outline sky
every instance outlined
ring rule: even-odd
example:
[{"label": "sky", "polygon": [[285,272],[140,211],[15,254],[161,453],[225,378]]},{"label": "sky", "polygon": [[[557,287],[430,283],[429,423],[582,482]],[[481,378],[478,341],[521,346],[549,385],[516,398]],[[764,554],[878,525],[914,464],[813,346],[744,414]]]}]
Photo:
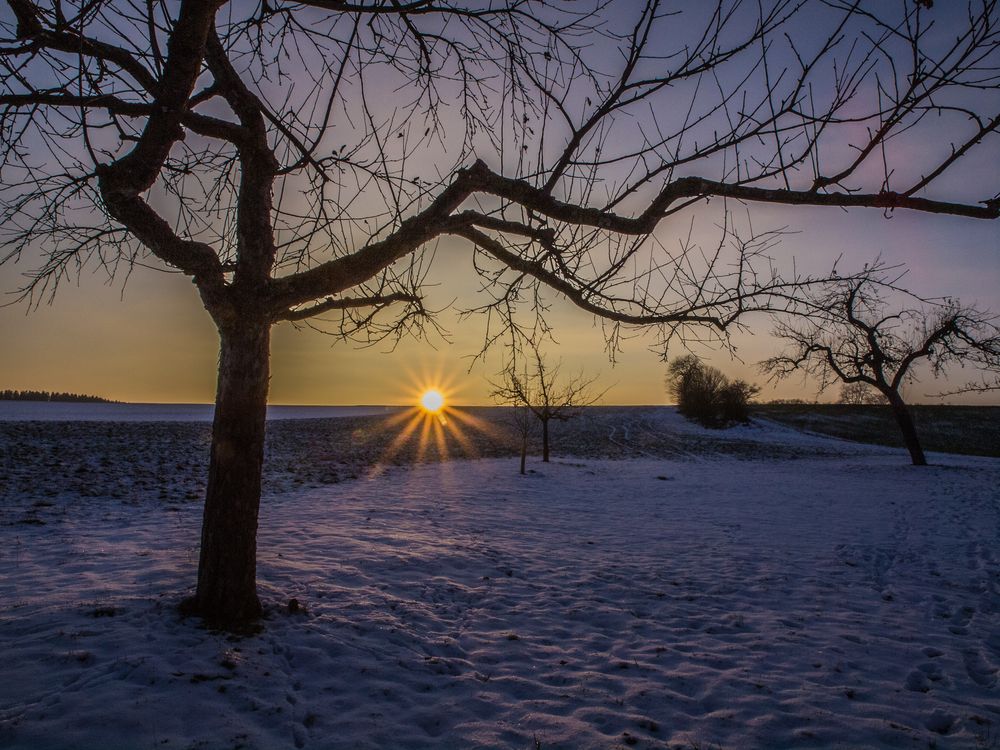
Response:
[{"label": "sky", "polygon": [[[214,400],[218,342],[214,327],[189,279],[181,275],[143,267],[109,282],[99,269],[88,268],[64,281],[53,301],[30,308],[11,295],[32,267],[32,258],[0,266],[0,285],[8,304],[0,308],[0,387],[85,393],[131,402],[200,403]],[[429,280],[427,307],[442,310],[438,318],[447,335],[402,341],[391,351],[386,343],[363,349],[314,331],[281,324],[273,328],[270,401],[276,404],[394,404],[410,402],[419,386],[441,386],[457,404],[490,404],[491,383],[503,365],[503,352],[494,349],[477,360],[485,332],[482,318],[459,319],[458,311],[482,303],[468,245],[456,239],[443,241]],[[818,273],[826,272],[839,257],[841,269],[856,269],[878,256],[888,263],[906,262],[908,287],[923,295],[960,297],[962,301],[1000,312],[1000,223],[897,211],[888,219],[875,209],[794,209],[756,205],[750,211],[756,228],[787,228],[789,233],[773,253],[780,265]],[[665,366],[651,335],[635,335],[610,362],[600,322],[550,293],[553,340],[542,348],[551,361],[562,361],[565,372],[599,376],[594,388],[606,390],[604,404],[660,404],[668,401],[664,385]],[[751,332],[735,337],[736,359],[720,350],[694,349],[696,353],[731,376],[754,381],[764,387],[760,398],[816,398],[816,384],[794,378],[772,385],[756,370],[755,363],[777,352],[765,319],[749,319]],[[940,181],[936,194],[992,195],[1000,163],[1000,138],[994,136],[962,164],[961,176]],[[918,402],[941,387],[926,378],[906,394]],[[954,403],[997,403],[1000,396],[989,394],[950,399]],[[919,140],[908,145],[917,161],[922,147]],[[708,212],[699,220],[711,224]]]},{"label": "sky", "polygon": [[[200,403],[213,401],[218,338],[191,282],[182,275],[138,268],[127,282],[104,283],[98,274],[86,272],[60,289],[52,304],[29,310],[21,303],[0,309],[3,357],[0,361],[0,388],[70,391],[135,402]],[[442,384],[458,404],[490,404],[490,384],[503,364],[499,350],[488,354],[484,361],[471,361],[482,345],[484,322],[476,317],[459,322],[453,308],[440,314],[442,324],[450,333],[448,341],[434,335],[425,341],[404,340],[393,352],[385,344],[363,349],[311,330],[280,324],[273,329],[270,401],[277,404],[409,404],[417,386]],[[877,211],[814,210],[785,217],[800,233],[786,238],[779,250],[789,256],[832,259],[841,254],[862,263],[881,253],[887,261],[908,261],[912,288],[930,295],[959,295],[964,300],[1000,311],[1000,240],[996,223],[899,213],[887,220]],[[551,360],[563,360],[565,372],[601,376],[595,388],[609,388],[602,401],[617,404],[660,404],[668,401],[664,386],[665,367],[648,337],[629,340],[611,365],[599,322],[570,305],[554,299],[552,322],[557,343],[544,347]],[[767,321],[758,321],[753,334],[737,337],[739,362],[720,351],[696,349],[697,354],[733,377],[744,377],[765,386],[760,398],[815,398],[815,385],[795,378],[772,386],[756,370],[754,363],[774,353],[776,343],[767,334]],[[467,246],[446,247],[448,262],[438,264],[432,302],[471,306],[478,299]],[[8,289],[18,282],[10,268],[2,268],[0,278]],[[997,403],[987,396],[949,400],[954,403]],[[926,392],[916,385],[910,397],[919,402]],[[926,377],[923,382],[933,393],[937,385]]]}]

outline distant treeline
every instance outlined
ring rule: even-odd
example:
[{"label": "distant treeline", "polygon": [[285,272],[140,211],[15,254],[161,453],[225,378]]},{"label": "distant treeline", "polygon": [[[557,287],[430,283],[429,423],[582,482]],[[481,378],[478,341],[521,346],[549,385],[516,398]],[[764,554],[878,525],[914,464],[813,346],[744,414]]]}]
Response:
[{"label": "distant treeline", "polygon": [[57,392],[26,390],[1,390],[0,395],[0,401],[42,401],[88,403],[118,403],[107,399],[96,396]]}]

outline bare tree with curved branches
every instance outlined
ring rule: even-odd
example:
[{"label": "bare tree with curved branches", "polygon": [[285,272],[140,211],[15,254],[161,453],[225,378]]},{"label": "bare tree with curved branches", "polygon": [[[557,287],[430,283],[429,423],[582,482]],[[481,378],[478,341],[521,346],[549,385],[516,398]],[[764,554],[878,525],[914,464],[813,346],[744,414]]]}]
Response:
[{"label": "bare tree with curved branches", "polygon": [[[654,0],[629,5],[601,0],[411,0],[113,1],[7,0],[0,14],[0,214],[5,262],[22,261],[33,268],[22,296],[30,302],[47,299],[66,276],[95,265],[112,274],[148,262],[191,277],[220,335],[220,363],[197,591],[189,609],[224,627],[247,621],[261,612],[254,579],[271,326],[328,316],[337,335],[368,340],[420,332],[432,319],[422,290],[436,249],[468,248],[484,281],[490,338],[506,330],[546,287],[607,322],[611,341],[628,325],[658,325],[664,341],[699,330],[723,337],[752,310],[787,310],[806,279],[778,275],[764,243],[736,242],[727,223],[714,249],[690,241],[690,222],[709,200],[754,203],[929,212],[995,220],[1000,213],[996,194],[969,197],[948,192],[941,177],[961,173],[980,144],[997,133],[998,13],[996,0],[970,1],[967,14],[939,12],[914,3],[863,4],[844,0],[720,0],[679,9]],[[908,143],[931,128],[937,145],[915,159]]]},{"label": "bare tree with curved branches", "polygon": [[[549,364],[536,342],[529,342],[529,362],[525,363],[523,372],[518,372],[517,360],[513,358],[502,373],[502,379],[498,382],[490,382],[493,387],[492,397],[500,402],[526,409],[540,423],[542,430],[542,462],[550,462],[550,421],[566,421],[578,415],[579,409],[596,404],[607,391],[596,391],[593,387],[598,377],[587,377],[582,372],[576,375],[566,376],[561,375],[561,363]],[[524,456],[522,451],[522,474]],[[522,440],[522,448],[526,447]]]},{"label": "bare tree with curved branches", "polygon": [[866,278],[846,280],[828,286],[825,290],[812,290],[812,314],[779,321],[774,332],[787,346],[785,352],[762,362],[760,368],[778,380],[800,371],[818,378],[821,391],[836,382],[873,389],[882,395],[892,410],[914,466],[928,464],[913,421],[902,394],[903,386],[916,380],[915,368],[925,362],[936,377],[952,366],[968,366],[980,372],[1000,374],[1000,318],[952,299],[926,300],[898,288],[895,281],[876,267]]}]

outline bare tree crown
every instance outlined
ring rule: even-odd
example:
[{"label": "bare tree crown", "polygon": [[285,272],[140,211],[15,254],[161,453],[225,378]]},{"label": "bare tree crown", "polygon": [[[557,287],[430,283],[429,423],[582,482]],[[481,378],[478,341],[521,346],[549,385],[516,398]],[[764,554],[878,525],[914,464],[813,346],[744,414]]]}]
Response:
[{"label": "bare tree crown", "polygon": [[822,390],[837,382],[870,386],[890,398],[917,378],[917,366],[927,362],[935,378],[956,365],[980,374],[982,380],[957,387],[951,391],[984,390],[999,386],[1000,368],[1000,318],[973,306],[966,306],[954,299],[925,299],[899,288],[897,279],[876,267],[866,278],[845,280],[814,291],[808,299],[813,311],[810,316],[779,320],[774,332],[786,345],[784,352],[763,362],[760,367],[780,379],[798,371],[815,376]]},{"label": "bare tree crown", "polygon": [[491,396],[498,402],[528,408],[539,420],[546,421],[553,419],[562,421],[570,418],[582,407],[590,406],[601,400],[607,391],[595,389],[598,376],[587,376],[581,372],[575,375],[565,375],[561,373],[561,363],[550,364],[536,344],[529,342],[524,358],[523,369],[519,371],[517,359],[512,359],[502,373],[499,382],[491,382],[493,389]]},{"label": "bare tree crown", "polygon": [[1000,126],[996,93],[1000,63],[997,3],[977,0],[962,15],[916,3],[777,0],[688,4],[583,2],[307,1],[139,3],[8,0],[0,22],[0,206],[5,262],[25,257],[36,265],[23,294],[37,300],[90,260],[111,273],[151,258],[191,276],[219,328],[335,315],[338,334],[372,339],[420,329],[429,316],[421,293],[438,242],[451,236],[471,246],[490,297],[482,307],[506,320],[544,284],[610,323],[610,335],[631,324],[696,324],[723,331],[748,310],[786,310],[806,279],[780,276],[770,262],[771,234],[737,233],[727,218],[717,247],[697,247],[690,237],[691,214],[705,201],[919,210],[988,220],[1000,216],[995,190],[972,196],[941,188],[943,175],[961,171]]}]

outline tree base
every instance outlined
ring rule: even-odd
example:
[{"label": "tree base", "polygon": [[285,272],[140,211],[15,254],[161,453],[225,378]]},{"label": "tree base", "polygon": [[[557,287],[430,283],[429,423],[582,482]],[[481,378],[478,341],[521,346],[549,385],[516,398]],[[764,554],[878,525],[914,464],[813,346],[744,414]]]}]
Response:
[{"label": "tree base", "polygon": [[201,618],[205,626],[210,629],[223,631],[238,635],[251,635],[259,633],[262,629],[260,621],[264,615],[264,611],[259,601],[246,606],[239,612],[228,611],[222,614],[213,608],[203,606],[199,601],[197,596],[190,596],[182,600],[178,605],[178,611],[182,617],[196,617]]}]

